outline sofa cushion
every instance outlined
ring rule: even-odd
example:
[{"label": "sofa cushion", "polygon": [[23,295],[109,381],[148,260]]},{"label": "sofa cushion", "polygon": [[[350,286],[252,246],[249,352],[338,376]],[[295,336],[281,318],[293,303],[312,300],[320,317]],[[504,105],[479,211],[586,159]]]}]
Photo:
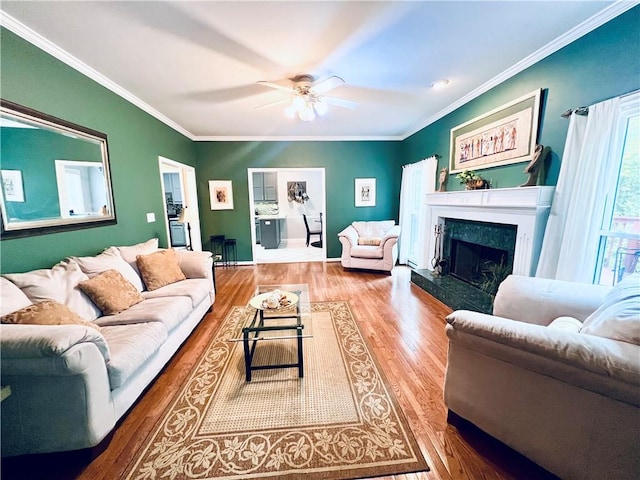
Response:
[{"label": "sofa cushion", "polygon": [[149,322],[129,325],[102,327],[102,333],[106,339],[111,356],[107,369],[112,390],[121,386],[154,354],[167,339],[167,329],[161,322]]},{"label": "sofa cushion", "polygon": [[18,310],[3,316],[0,319],[1,323],[10,324],[58,325],[82,325],[100,330],[98,326],[85,320],[69,309],[66,305],[53,301],[45,301],[29,305]]},{"label": "sofa cushion", "polygon": [[137,274],[140,274],[136,261],[138,255],[144,255],[152,253],[158,250],[158,240],[156,237],[145,242],[130,246],[122,246],[116,247],[118,250],[123,260],[129,264]]},{"label": "sofa cushion", "polygon": [[95,321],[99,326],[116,325],[123,325],[136,323],[155,322],[160,322],[166,325],[167,331],[170,331],[187,317],[193,309],[191,299],[187,296],[180,297],[163,297],[147,299],[116,315],[103,316]]},{"label": "sofa cushion", "polygon": [[[110,360],[110,352],[104,336],[96,328],[88,328],[83,325],[43,325],[17,324],[7,325],[3,324],[1,328],[2,347],[0,351],[3,360],[8,359],[16,359],[21,360],[33,358],[52,357],[59,356],[76,345],[84,343],[92,343],[96,345],[106,362]],[[25,368],[29,369],[28,362],[24,362]]]},{"label": "sofa cushion", "polygon": [[28,297],[13,283],[4,277],[0,277],[0,317],[8,314],[32,304]]},{"label": "sofa cushion", "polygon": [[356,245],[357,246],[352,246],[350,254],[351,257],[361,258],[378,259],[382,259],[384,255],[384,249],[380,246]]},{"label": "sofa cushion", "polygon": [[92,321],[101,315],[101,312],[88,296],[82,292],[77,285],[81,282],[88,279],[87,275],[83,273],[76,262],[69,260],[58,263],[50,269],[44,269],[16,274],[6,274],[5,277],[19,287],[34,304],[47,300],[53,300],[66,305],[74,312],[87,321]]},{"label": "sofa cushion", "polygon": [[358,236],[364,238],[380,238],[384,237],[387,231],[395,225],[395,220],[385,220],[383,221],[358,221],[352,222],[352,225],[358,233]]},{"label": "sofa cushion", "polygon": [[99,255],[84,257],[69,257],[78,264],[83,272],[91,278],[99,274],[108,270],[116,270],[122,274],[122,276],[135,286],[138,291],[142,291],[144,288],[141,278],[133,267],[122,258],[117,247],[110,247]]},{"label": "sofa cushion", "polygon": [[179,265],[175,250],[171,249],[160,250],[148,255],[139,255],[137,258],[137,264],[142,278],[146,286],[147,290],[151,291],[176,282],[187,279],[186,278]]},{"label": "sofa cushion", "polygon": [[187,279],[182,281],[165,286],[153,291],[147,291],[142,293],[143,297],[147,299],[162,297],[178,297],[182,296],[191,298],[192,306],[193,308],[203,301],[203,299],[209,295],[211,286],[210,282],[205,279]]},{"label": "sofa cushion", "polygon": [[143,298],[135,286],[131,283],[117,270],[107,270],[94,277],[79,283],[79,286],[92,300],[100,309],[104,315],[111,315],[119,313],[126,310],[136,304],[143,301]]},{"label": "sofa cushion", "polygon": [[175,250],[180,268],[186,277],[187,278],[209,278],[211,275],[212,267],[211,258],[213,253],[206,251]]},{"label": "sofa cushion", "polygon": [[601,306],[585,320],[581,333],[598,336],[640,345],[640,275],[634,274],[629,276],[612,288],[606,296]]}]

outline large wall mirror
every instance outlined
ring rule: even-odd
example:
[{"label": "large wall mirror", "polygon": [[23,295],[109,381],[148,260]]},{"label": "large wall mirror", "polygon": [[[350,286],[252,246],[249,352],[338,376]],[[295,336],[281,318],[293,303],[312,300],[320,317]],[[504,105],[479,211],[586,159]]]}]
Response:
[{"label": "large wall mirror", "polygon": [[106,135],[5,100],[0,100],[0,159],[2,239],[49,233],[116,223],[116,218],[110,174]]}]

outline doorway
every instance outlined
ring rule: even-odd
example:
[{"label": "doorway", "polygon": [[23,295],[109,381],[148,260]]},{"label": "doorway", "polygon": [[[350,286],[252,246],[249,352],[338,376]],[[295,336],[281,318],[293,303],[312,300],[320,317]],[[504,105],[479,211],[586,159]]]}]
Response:
[{"label": "doorway", "polygon": [[170,247],[202,251],[202,247],[195,171],[193,167],[159,156],[159,165],[164,212],[164,221]]},{"label": "doorway", "polygon": [[[324,168],[248,168],[248,175],[250,219],[253,263],[280,263],[322,261],[326,261],[326,192]],[[307,233],[304,220],[305,215],[310,229],[322,231],[322,243],[319,235],[312,235],[308,246],[306,245]]]}]

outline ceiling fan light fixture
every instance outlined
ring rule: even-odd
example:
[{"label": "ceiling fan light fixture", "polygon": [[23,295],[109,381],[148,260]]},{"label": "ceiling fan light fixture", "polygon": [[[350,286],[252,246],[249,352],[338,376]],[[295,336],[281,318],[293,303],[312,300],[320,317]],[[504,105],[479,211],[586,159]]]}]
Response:
[{"label": "ceiling fan light fixture", "polygon": [[324,98],[325,97],[318,97],[314,104],[314,108],[316,113],[320,116],[322,116],[326,114],[328,110],[328,106]]},{"label": "ceiling fan light fixture", "polygon": [[298,115],[300,119],[301,120],[307,122],[312,121],[315,117],[317,115],[315,115],[313,107],[311,103],[307,103],[303,108],[298,111]]}]

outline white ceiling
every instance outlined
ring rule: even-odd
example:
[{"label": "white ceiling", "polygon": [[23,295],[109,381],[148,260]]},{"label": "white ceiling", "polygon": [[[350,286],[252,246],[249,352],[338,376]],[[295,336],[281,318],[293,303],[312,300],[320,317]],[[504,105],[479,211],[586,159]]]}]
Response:
[{"label": "white ceiling", "polygon": [[[402,139],[536,61],[629,8],[613,1],[432,1],[414,2],[385,1],[285,2],[259,1],[153,1],[31,2],[2,0],[2,24],[91,76],[195,140],[222,139]],[[257,111],[255,107],[286,98],[287,93],[256,84],[260,79],[290,85],[288,78],[308,73],[320,80],[334,74],[347,81],[329,94],[360,103],[355,111],[332,106],[327,115],[307,123],[285,117],[282,105]],[[449,86],[439,91],[430,87],[432,81],[447,77]]]}]

